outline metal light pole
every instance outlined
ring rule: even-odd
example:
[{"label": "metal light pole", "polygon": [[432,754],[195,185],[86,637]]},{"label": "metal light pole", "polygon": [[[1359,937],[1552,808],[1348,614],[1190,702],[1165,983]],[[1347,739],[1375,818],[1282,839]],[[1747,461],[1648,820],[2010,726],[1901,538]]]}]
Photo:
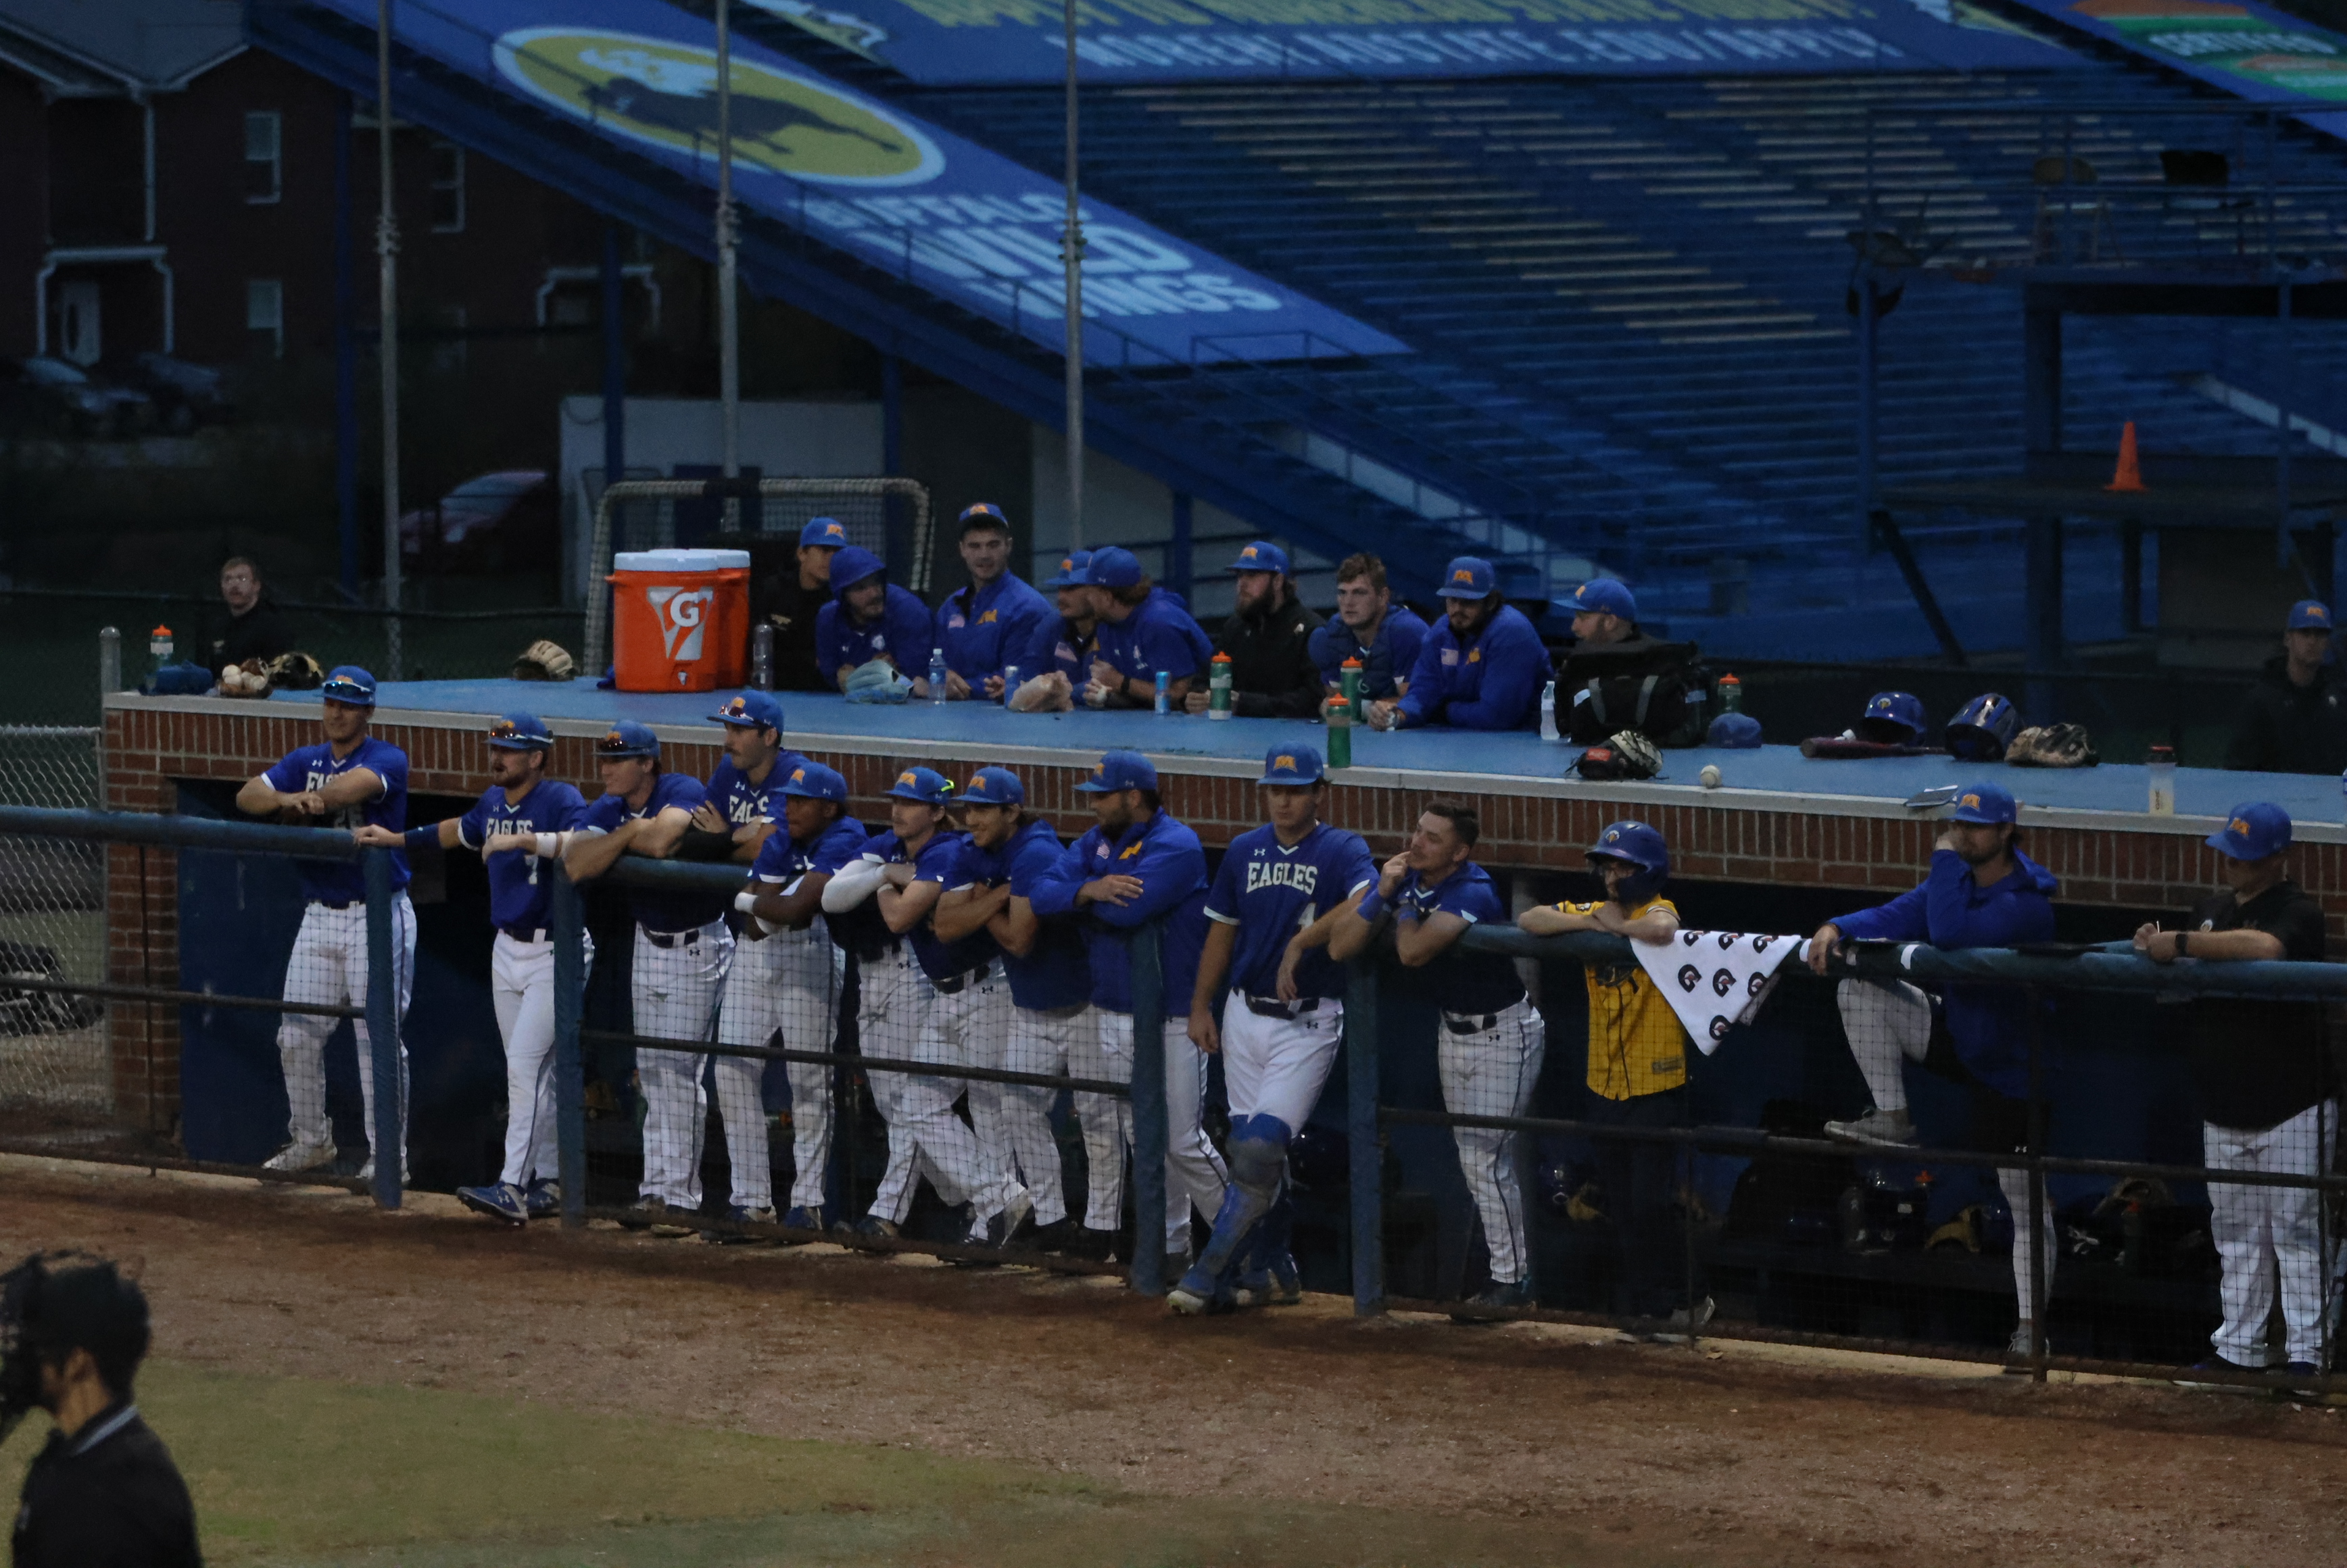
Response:
[{"label": "metal light pole", "polygon": [[[729,481],[739,476],[739,369],[735,215],[733,204],[731,122],[730,0],[715,0],[718,128],[718,195],[715,221],[718,269],[723,462],[723,473]],[[724,506],[725,528],[731,532],[740,527],[740,501],[729,497]]]},{"label": "metal light pole", "polygon": [[1066,452],[1070,549],[1083,548],[1083,365],[1081,265],[1084,249],[1079,205],[1079,107],[1076,0],[1064,0],[1065,81],[1065,187],[1066,214],[1063,236],[1065,348]]},{"label": "metal light pole", "polygon": [[392,0],[378,0],[377,103],[379,208],[376,229],[380,292],[379,357],[381,374],[384,532],[384,595],[386,616],[385,680],[399,681],[403,665],[402,628],[398,612],[402,595],[402,556],[398,421],[398,325],[396,283],[397,230],[395,207],[391,75]]}]

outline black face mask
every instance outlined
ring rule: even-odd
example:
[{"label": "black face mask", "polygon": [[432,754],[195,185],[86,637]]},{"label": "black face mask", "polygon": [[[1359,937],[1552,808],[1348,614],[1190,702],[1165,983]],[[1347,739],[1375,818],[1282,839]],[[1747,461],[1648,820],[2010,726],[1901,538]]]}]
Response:
[{"label": "black face mask", "polygon": [[1610,895],[1613,900],[1626,911],[1637,908],[1653,899],[1660,890],[1664,878],[1643,869],[1637,869],[1624,876],[1614,884]]}]

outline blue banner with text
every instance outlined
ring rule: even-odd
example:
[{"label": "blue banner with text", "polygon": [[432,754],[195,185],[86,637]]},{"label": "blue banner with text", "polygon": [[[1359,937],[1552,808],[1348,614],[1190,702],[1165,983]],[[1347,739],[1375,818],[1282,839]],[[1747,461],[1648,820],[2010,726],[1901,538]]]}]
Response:
[{"label": "blue banner with text", "polygon": [[[1513,75],[1618,77],[2058,68],[2082,64],[2069,50],[1964,0],[1078,0],[1080,77],[1088,81],[1175,81],[1261,78],[1327,79]],[[1037,84],[1062,77],[1066,53],[1061,0],[741,0],[928,84]]]},{"label": "blue banner with text", "polygon": [[[735,39],[731,64],[734,197],[746,210],[786,224],[1056,350],[1064,346],[1063,194],[1060,185],[988,150],[802,67],[748,39]],[[718,77],[712,26],[658,0],[466,0],[461,13],[402,0],[394,25],[401,44],[715,190]],[[1098,201],[1083,206],[1085,362],[1096,364],[1159,365],[1408,353],[1408,345]],[[375,0],[320,0],[328,7],[372,28]]]}]

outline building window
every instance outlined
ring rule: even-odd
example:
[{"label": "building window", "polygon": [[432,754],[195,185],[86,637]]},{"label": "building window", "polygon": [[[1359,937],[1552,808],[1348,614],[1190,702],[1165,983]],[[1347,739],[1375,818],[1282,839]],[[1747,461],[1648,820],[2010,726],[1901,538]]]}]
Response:
[{"label": "building window", "polygon": [[456,233],[464,231],[466,225],[466,157],[464,149],[447,141],[435,141],[430,146],[431,195],[431,231],[437,233]]},{"label": "building window", "polygon": [[248,112],[244,118],[245,150],[245,200],[248,204],[272,204],[280,201],[282,191],[282,115],[275,111]]},{"label": "building window", "polygon": [[265,335],[271,357],[282,358],[284,346],[284,327],[282,282],[275,280],[249,280],[247,285],[247,325],[249,333],[258,336]]}]

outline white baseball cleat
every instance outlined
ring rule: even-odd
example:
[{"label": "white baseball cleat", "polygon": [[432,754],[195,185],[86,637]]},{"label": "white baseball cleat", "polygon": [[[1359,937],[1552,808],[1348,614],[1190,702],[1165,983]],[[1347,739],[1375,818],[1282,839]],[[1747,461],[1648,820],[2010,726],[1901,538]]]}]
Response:
[{"label": "white baseball cleat", "polygon": [[336,1157],[337,1151],[333,1142],[311,1143],[297,1140],[291,1142],[263,1163],[262,1168],[272,1172],[290,1173],[305,1172],[331,1164]]},{"label": "white baseball cleat", "polygon": [[[364,1184],[372,1184],[374,1175],[375,1161],[371,1154],[363,1163],[357,1174],[357,1180]],[[400,1186],[405,1188],[410,1185],[410,1174],[406,1161],[403,1159]]]}]

